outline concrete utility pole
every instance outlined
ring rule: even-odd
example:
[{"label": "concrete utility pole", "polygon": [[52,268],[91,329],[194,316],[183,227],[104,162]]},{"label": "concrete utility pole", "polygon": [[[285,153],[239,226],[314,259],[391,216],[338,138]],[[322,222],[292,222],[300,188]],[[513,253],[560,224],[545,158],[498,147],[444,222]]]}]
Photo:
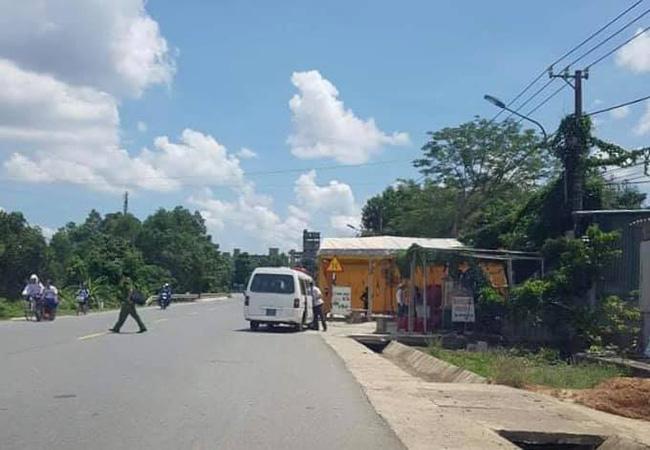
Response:
[{"label": "concrete utility pole", "polygon": [[124,196],[123,209],[123,213],[125,216],[128,212],[128,191],[125,191]]},{"label": "concrete utility pole", "polygon": [[[583,143],[574,135],[568,144],[571,150],[563,162],[565,170],[564,176],[565,190],[565,201],[571,209],[571,212],[583,210],[583,193],[584,163],[582,155],[586,149],[581,148]],[[560,78],[574,89],[574,119],[577,124],[583,115],[583,101],[582,79],[588,79],[589,74],[587,70],[577,70],[572,74],[567,70],[560,74],[554,74],[552,68],[549,68],[549,78]]]}]

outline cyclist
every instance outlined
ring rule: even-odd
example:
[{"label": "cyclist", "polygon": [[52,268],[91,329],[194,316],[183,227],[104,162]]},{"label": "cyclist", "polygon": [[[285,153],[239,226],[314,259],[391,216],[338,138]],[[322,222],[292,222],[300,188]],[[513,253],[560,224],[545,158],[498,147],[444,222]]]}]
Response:
[{"label": "cyclist", "polygon": [[89,306],[90,294],[89,290],[86,286],[85,283],[81,283],[80,288],[77,294],[76,298],[78,306],[77,311],[78,315],[80,311],[85,314],[87,311]]},{"label": "cyclist", "polygon": [[22,292],[23,297],[25,297],[28,301],[33,303],[36,299],[42,295],[44,287],[40,282],[38,277],[36,274],[32,274],[29,279],[28,283],[25,287]]}]

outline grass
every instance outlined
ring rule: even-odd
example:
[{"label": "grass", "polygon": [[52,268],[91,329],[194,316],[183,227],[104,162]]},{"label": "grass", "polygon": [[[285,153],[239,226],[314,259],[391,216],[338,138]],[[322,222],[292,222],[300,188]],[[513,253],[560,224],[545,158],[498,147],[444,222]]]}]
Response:
[{"label": "grass", "polygon": [[493,350],[485,352],[471,352],[463,350],[448,350],[434,344],[428,350],[433,356],[483,376],[499,384],[503,384],[515,387],[522,387],[528,385],[538,385],[561,389],[584,389],[591,388],[610,378],[630,375],[627,371],[614,365],[589,362],[570,364],[560,360],[551,352],[545,351],[535,354],[515,351],[499,350]]}]

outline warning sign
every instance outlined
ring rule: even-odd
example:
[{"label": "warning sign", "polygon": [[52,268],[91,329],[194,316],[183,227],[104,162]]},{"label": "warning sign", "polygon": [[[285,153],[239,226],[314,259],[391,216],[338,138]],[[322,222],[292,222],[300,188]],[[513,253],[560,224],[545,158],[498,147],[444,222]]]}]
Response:
[{"label": "warning sign", "polygon": [[342,272],[343,270],[342,266],[336,257],[334,257],[330,262],[326,270],[326,271],[331,272]]}]

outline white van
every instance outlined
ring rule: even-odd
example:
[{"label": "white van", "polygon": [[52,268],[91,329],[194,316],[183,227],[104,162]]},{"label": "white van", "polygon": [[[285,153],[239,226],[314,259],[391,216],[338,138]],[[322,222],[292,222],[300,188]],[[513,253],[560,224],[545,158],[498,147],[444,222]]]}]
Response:
[{"label": "white van", "polygon": [[277,324],[289,324],[295,326],[298,331],[303,330],[306,324],[311,322],[313,318],[312,301],[312,293],[313,279],[303,272],[284,267],[280,268],[260,267],[255,269],[250,279],[245,293],[244,308],[244,318],[249,321],[251,330],[257,330],[260,324],[272,325]]}]

